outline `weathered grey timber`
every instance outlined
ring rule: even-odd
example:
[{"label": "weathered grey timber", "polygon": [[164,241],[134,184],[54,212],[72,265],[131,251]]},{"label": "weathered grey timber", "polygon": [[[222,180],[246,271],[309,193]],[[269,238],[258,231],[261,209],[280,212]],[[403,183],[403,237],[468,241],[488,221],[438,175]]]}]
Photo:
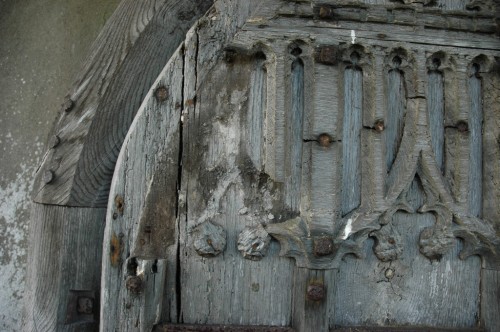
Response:
[{"label": "weathered grey timber", "polygon": [[[108,199],[109,188],[114,168],[122,142],[144,97],[161,70],[174,51],[183,40],[186,32],[197,18],[211,6],[213,0],[165,0],[143,1],[124,0],[110,19],[92,47],[92,51],[74,85],[69,92],[52,133],[58,137],[59,145],[48,150],[40,168],[35,184],[34,199],[37,203],[90,207],[105,207]],[[46,184],[43,177],[48,172],[53,172],[53,180]]]},{"label": "weathered grey timber", "polygon": [[[26,305],[23,321],[23,329],[27,331],[51,331],[94,330],[98,322],[102,243],[105,217],[104,213],[115,162],[125,136],[144,96],[165,64],[184,37],[185,33],[194,21],[208,9],[212,2],[208,0],[176,1],[135,1],[124,0],[110,19],[94,44],[90,55],[62,107],[60,116],[53,130],[53,138],[49,144],[48,150],[39,169],[34,191],[35,203],[32,214],[32,239],[30,243],[29,274],[27,280]],[[87,291],[93,294],[93,324],[80,325],[82,318],[66,319],[71,309],[67,303],[72,294],[81,294],[74,291]],[[163,211],[155,211],[153,206],[146,213],[145,218],[156,215],[160,216]],[[155,234],[168,242],[169,229]],[[161,271],[164,267],[160,261],[155,268]],[[36,233],[37,229],[50,231]],[[149,195],[156,195],[153,189]],[[54,252],[54,246],[61,249]],[[58,208],[52,204],[63,206]]]},{"label": "weathered grey timber", "polygon": [[[393,328],[400,326],[498,330],[498,272],[500,268],[499,206],[500,176],[499,46],[494,1],[331,1],[221,0],[189,31],[184,42],[149,89],[120,152],[107,206],[104,242],[100,321],[102,330],[167,330],[179,324],[192,331],[197,326],[267,326],[290,327],[298,331],[326,331],[341,326],[373,326]],[[261,249],[268,236],[273,237],[268,250]],[[48,173],[49,184],[58,178]]]},{"label": "weathered grey timber", "polygon": [[[164,278],[164,285],[150,285],[138,292],[128,286],[129,264],[152,256],[137,250],[145,223],[136,210],[123,225],[113,220],[114,207],[108,206],[107,226],[129,231],[116,269],[102,274],[107,279],[101,317],[112,308],[129,329],[148,329],[152,326],[141,308],[145,302],[158,309],[155,319],[173,323],[198,324],[291,326],[298,331],[326,331],[337,326],[394,326],[403,325],[496,330],[500,323],[494,313],[496,294],[487,292],[498,288],[495,272],[499,269],[498,204],[498,127],[499,115],[495,102],[499,97],[496,57],[500,54],[491,2],[475,2],[473,11],[464,3],[379,2],[362,5],[353,2],[263,1],[256,3],[221,1],[190,31],[184,44],[183,71],[173,82],[183,81],[181,161],[177,219],[163,218],[163,227],[177,232],[169,247],[152,238],[156,258],[165,258],[167,275],[155,274],[155,278]],[[127,196],[146,191],[152,177],[121,157],[110,200],[128,182]],[[147,161],[142,167],[154,168],[145,151],[129,152],[127,145],[137,146],[144,137],[145,112],[139,114],[121,156]],[[276,241],[265,251],[266,232],[279,242],[281,256],[294,257],[295,265],[280,256]],[[133,268],[131,278],[151,279],[152,274],[144,269]],[[152,195],[140,195],[134,206],[149,206]],[[103,259],[112,266],[114,247],[110,246]],[[447,30],[429,23],[444,16]],[[424,29],[438,29],[437,37],[430,40]],[[482,159],[484,167],[468,162],[469,158]],[[159,154],[177,158],[173,148]],[[104,243],[112,243],[115,237],[107,231]],[[169,288],[162,301],[155,295]],[[122,294],[115,304],[111,294]],[[399,28],[386,27],[386,23],[396,24]],[[476,29],[466,25],[476,21]],[[169,254],[161,255],[162,245]]]},{"label": "weathered grey timber", "polygon": [[[26,304],[22,327],[23,331],[77,331],[94,330],[98,319],[97,310],[99,296],[102,246],[96,244],[101,243],[105,224],[103,222],[106,209],[80,208],[50,206],[34,203],[32,213],[32,227],[30,234],[30,263],[28,267],[26,284],[32,288],[25,295]],[[91,319],[85,316],[76,317],[75,325],[64,325],[68,319],[68,307],[75,303],[70,303],[72,290],[88,291],[91,293],[92,307]]]}]

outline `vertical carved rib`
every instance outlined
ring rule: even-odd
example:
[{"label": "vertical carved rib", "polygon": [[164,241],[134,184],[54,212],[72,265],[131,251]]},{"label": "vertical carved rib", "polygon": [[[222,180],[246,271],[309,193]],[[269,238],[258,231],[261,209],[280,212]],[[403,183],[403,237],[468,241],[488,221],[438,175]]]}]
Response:
[{"label": "vertical carved rib", "polygon": [[479,77],[479,64],[473,64],[472,69],[472,76],[468,79],[468,84],[470,100],[469,126],[470,136],[470,161],[469,184],[469,206],[471,215],[478,217],[480,217],[482,208],[482,124],[483,120],[482,109],[482,95],[481,91],[482,83]]},{"label": "vertical carved rib", "polygon": [[342,193],[342,214],[345,215],[360,205],[361,170],[360,163],[361,142],[360,133],[361,135],[362,104],[363,100],[362,71],[355,67],[345,69],[344,82],[344,107],[343,130],[343,136],[342,140],[343,150]]},{"label": "vertical carved rib", "polygon": [[249,136],[247,142],[247,146],[249,155],[252,160],[254,165],[258,170],[262,170],[263,142],[263,122],[265,113],[267,106],[267,73],[265,67],[265,54],[259,53],[255,61],[255,67],[251,79],[251,86],[248,117]]},{"label": "vertical carved rib", "polygon": [[302,139],[304,106],[304,65],[301,59],[296,59],[291,66],[291,108],[288,126],[288,137],[287,142],[289,147],[288,154],[289,167],[286,178],[286,201],[289,207],[297,211],[299,210],[300,202],[301,170],[303,137]]},{"label": "vertical carved rib", "polygon": [[396,157],[401,141],[404,125],[404,120],[406,109],[406,96],[403,73],[398,68],[401,63],[401,59],[397,55],[393,59],[393,63],[394,69],[391,69],[388,74],[388,101],[387,105],[388,109],[387,119],[386,140],[386,159],[387,169],[389,172]]},{"label": "vertical carved rib", "polygon": [[437,165],[443,172],[444,151],[443,153],[444,145],[444,93],[443,76],[441,72],[433,70],[428,73],[427,105],[429,116],[429,128],[431,136],[431,145],[435,155]]}]

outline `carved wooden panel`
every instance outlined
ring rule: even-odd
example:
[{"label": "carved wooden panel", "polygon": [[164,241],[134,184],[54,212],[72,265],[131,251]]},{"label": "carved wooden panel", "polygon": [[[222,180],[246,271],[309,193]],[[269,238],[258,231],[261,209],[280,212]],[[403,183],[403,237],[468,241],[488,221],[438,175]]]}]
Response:
[{"label": "carved wooden panel", "polygon": [[[337,326],[432,326],[450,328],[496,327],[485,305],[495,299],[480,289],[481,269],[499,270],[499,241],[500,155],[498,143],[500,128],[498,59],[500,54],[491,14],[481,9],[454,8],[446,2],[386,1],[263,1],[255,7],[247,2],[221,1],[188,35],[182,55],[182,127],[181,131],[177,220],[164,221],[177,232],[167,256],[173,275],[166,274],[165,302],[170,322],[191,324],[291,326],[298,331],[326,331]],[[446,19],[449,25],[434,36],[429,35],[430,22],[419,18]],[[160,242],[141,254],[136,240],[133,245],[139,256],[162,251]],[[484,31],[461,26],[472,22],[486,26]],[[142,219],[133,228],[136,235],[145,230]],[[235,8],[236,17],[224,13],[223,8]]]}]

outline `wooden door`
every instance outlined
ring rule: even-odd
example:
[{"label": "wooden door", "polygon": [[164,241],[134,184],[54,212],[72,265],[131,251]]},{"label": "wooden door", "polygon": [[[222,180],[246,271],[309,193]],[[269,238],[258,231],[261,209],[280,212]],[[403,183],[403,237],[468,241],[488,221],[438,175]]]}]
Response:
[{"label": "wooden door", "polygon": [[383,327],[484,329],[491,332],[499,328],[499,265],[500,168],[499,47],[493,2],[445,1],[221,1],[191,30],[178,52],[172,57],[145,100],[128,135],[117,164],[110,197],[104,247],[101,322],[102,330],[197,330],[219,330],[273,325],[275,330],[324,331],[363,326]]}]

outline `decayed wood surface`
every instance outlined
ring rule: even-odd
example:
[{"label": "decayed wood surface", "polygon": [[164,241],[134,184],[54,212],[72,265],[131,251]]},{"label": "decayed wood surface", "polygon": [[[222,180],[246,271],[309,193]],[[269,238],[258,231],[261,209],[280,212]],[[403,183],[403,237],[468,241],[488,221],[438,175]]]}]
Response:
[{"label": "decayed wood surface", "polygon": [[28,265],[25,298],[26,303],[22,327],[22,331],[94,331],[97,325],[97,315],[93,323],[65,326],[70,290],[83,290],[92,292],[95,299],[94,315],[98,303],[100,281],[102,246],[96,244],[101,243],[104,226],[105,209],[88,209],[41,205],[34,202],[32,210],[32,224],[29,253],[30,261]]},{"label": "decayed wood surface", "polygon": [[[162,0],[146,1],[124,0],[109,20],[93,46],[92,51],[82,70],[68,94],[59,118],[52,132],[58,143],[49,149],[44,159],[35,182],[34,199],[37,203],[90,207],[105,207],[108,200],[109,188],[116,160],[127,131],[145,95],[163,67],[185,36],[186,32],[197,18],[207,10],[213,1],[209,0]],[[48,171],[53,173],[53,179],[49,184],[43,180]]]},{"label": "decayed wood surface", "polygon": [[[164,292],[172,292],[165,289],[165,272],[175,276],[175,264],[169,264],[165,259],[176,260],[176,218],[179,157],[183,92],[184,49],[182,45],[173,56],[151,88],[132,125],[119,157],[110,193],[110,200],[107,211],[104,238],[100,326],[101,331],[131,331],[135,330],[150,331],[155,323],[162,318],[162,310],[170,311],[162,306]],[[132,289],[126,285],[131,280],[138,280],[139,284],[138,289]],[[175,296],[170,302],[175,303]]]},{"label": "decayed wood surface", "polygon": [[[50,143],[37,177],[34,192],[34,200],[43,204],[35,204],[32,213],[32,240],[30,244],[29,275],[27,279],[26,308],[23,323],[26,330],[43,330],[66,331],[90,329],[94,330],[96,325],[74,326],[64,324],[66,320],[66,306],[69,290],[87,290],[96,294],[95,311],[99,303],[100,265],[105,209],[87,207],[105,207],[115,161],[128,128],[145,94],[167,60],[172,54],[193,22],[208,9],[213,1],[133,1],[125,0],[120,5],[93,45],[92,51],[65,102],[58,121],[54,127]],[[79,208],[60,208],[71,212],[52,217],[57,207],[45,204],[75,206]],[[37,232],[38,227],[51,227],[51,231]],[[54,251],[53,246],[61,242],[61,251]],[[74,250],[86,251],[76,257]],[[157,270],[162,270],[161,261]],[[78,268],[73,267],[78,260]],[[84,280],[97,280],[90,283]]]},{"label": "decayed wood surface", "polygon": [[[464,206],[468,214],[489,219],[488,230],[498,226],[498,120],[498,73],[491,69],[494,57],[498,55],[498,42],[492,35],[491,15],[480,10],[477,34],[441,32],[434,41],[404,25],[420,25],[413,18],[432,14],[410,0],[401,2],[420,8],[418,14],[387,1],[364,1],[383,5],[391,10],[401,26],[397,31],[374,22],[360,24],[361,16],[345,11],[337,12],[342,21],[316,20],[315,3],[266,1],[256,2],[222,0],[190,31],[181,50],[175,54],[151,88],[133,124],[120,155],[107,210],[103,260],[101,330],[150,330],[158,321],[191,324],[212,324],[292,326],[299,331],[325,331],[339,325],[346,325],[475,327],[480,323],[489,331],[498,330],[498,257],[481,247],[475,248],[445,234],[434,243],[422,241],[422,232],[438,224],[441,210],[433,209],[424,198]],[[326,234],[349,237],[345,220],[357,209],[366,214],[383,207],[385,198],[393,196],[395,203],[384,225],[370,228],[360,237],[362,246],[351,251],[362,259],[338,255],[333,264],[328,256],[314,270],[295,266],[294,260],[278,256],[278,243],[272,242],[268,250],[244,260],[237,243],[240,232],[249,226],[278,230],[280,221],[301,220],[307,227],[307,245],[294,251],[310,250],[311,241]],[[483,183],[468,191],[476,175],[468,157],[484,155]],[[464,9],[456,4],[442,0],[451,22],[465,31],[468,15],[463,22],[451,11]],[[334,45],[339,54],[318,64],[316,45]],[[310,285],[322,285],[325,290],[324,299],[312,299],[308,293]],[[489,69],[470,74],[472,63],[489,63]],[[483,270],[478,256],[462,261],[457,257],[462,253],[483,255]],[[418,158],[429,158],[432,149],[435,160],[415,163]],[[445,126],[432,127],[427,124],[444,121]],[[480,131],[486,130],[489,135],[481,138]]]}]

